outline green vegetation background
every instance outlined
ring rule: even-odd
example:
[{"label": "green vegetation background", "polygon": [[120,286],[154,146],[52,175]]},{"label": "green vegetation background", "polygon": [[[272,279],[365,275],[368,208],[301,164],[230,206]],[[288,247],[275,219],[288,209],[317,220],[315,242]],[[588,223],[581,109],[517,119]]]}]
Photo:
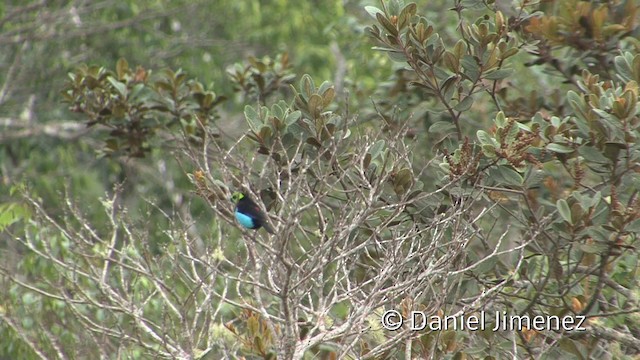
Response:
[{"label": "green vegetation background", "polygon": [[[595,145],[571,141],[577,131],[569,121],[572,112],[563,104],[568,90],[579,87],[577,78],[597,83],[579,68],[592,58],[570,58],[571,52],[553,54],[570,65],[554,74],[554,62],[537,53],[540,63],[531,63],[535,45],[525,45],[511,63],[511,73],[490,73],[486,80],[505,80],[503,88],[518,94],[502,98],[494,86],[493,102],[476,101],[455,141],[450,120],[425,89],[412,86],[425,79],[412,77],[405,61],[393,61],[393,44],[374,51],[375,43],[364,29],[375,22],[364,7],[381,5],[376,1],[249,0],[243,1],[104,1],[86,4],[74,1],[11,1],[0,3],[0,262],[15,266],[24,276],[55,276],[44,262],[27,262],[7,254],[24,254],[14,239],[33,228],[19,194],[25,189],[42,203],[45,211],[56,219],[70,219],[64,199],[73,199],[98,233],[110,223],[109,198],[117,186],[121,195],[119,205],[158,255],[171,245],[165,233],[175,217],[194,224],[203,235],[228,225],[217,221],[208,204],[195,193],[194,184],[187,175],[199,170],[180,161],[172,145],[151,147],[144,160],[126,156],[102,156],[102,143],[85,125],[87,116],[71,111],[61,95],[69,74],[85,63],[113,69],[122,57],[132,69],[180,69],[228,99],[218,107],[216,123],[223,140],[230,144],[248,131],[245,105],[258,106],[258,101],[238,91],[228,75],[237,63],[247,64],[247,59],[280,59],[287,54],[294,74],[308,74],[319,84],[326,80],[343,87],[334,101],[358,116],[358,126],[380,128],[380,111],[394,121],[409,118],[415,158],[428,159],[435,157],[437,148],[451,151],[440,165],[456,175],[465,176],[465,160],[473,164],[471,151],[462,145],[463,135],[479,139],[477,159],[484,150],[486,169],[502,161],[494,174],[496,183],[488,183],[485,194],[497,209],[510,201],[492,190],[528,191],[533,180],[520,176],[518,166],[532,158],[511,146],[524,131],[497,112],[493,105],[504,104],[508,117],[545,126],[547,137],[526,144],[543,148],[544,171],[550,181],[536,187],[545,199],[534,207],[560,213],[557,223],[545,230],[563,235],[558,249],[566,250],[572,241],[585,241],[580,258],[553,258],[555,239],[549,240],[547,258],[530,266],[562,286],[562,268],[568,264],[594,265],[593,258],[600,254],[576,233],[599,220],[615,237],[602,236],[616,252],[606,254],[620,260],[612,276],[634,291],[629,298],[638,299],[629,278],[637,274],[637,258],[632,257],[637,236],[630,230],[640,227],[636,185],[621,183],[619,195],[612,183],[624,177],[638,179],[633,175],[638,147],[631,135],[616,143],[598,144],[613,154],[593,155]],[[452,4],[463,6],[469,19],[494,19],[495,14],[487,10],[492,1],[438,1],[418,1],[418,13],[428,19],[450,50],[458,40],[460,20]],[[3,298],[21,306],[0,303],[0,314],[19,310],[23,328],[37,327],[37,316],[61,310],[54,301],[46,302],[2,280]],[[19,334],[0,322],[0,358],[35,358]],[[577,160],[578,146],[600,162],[585,183],[603,181],[592,204],[581,182],[583,159]],[[536,23],[531,33],[542,34],[557,48],[580,48],[579,40],[553,39],[545,25]],[[637,95],[637,83],[614,94],[602,92],[602,107],[625,96]],[[569,305],[562,294],[558,308],[583,310],[587,301],[576,294]],[[627,169],[616,175],[619,150],[628,150]],[[65,343],[74,341],[69,329],[51,329]],[[393,190],[399,196],[417,183],[413,178]],[[436,174],[421,169],[419,180],[435,182]],[[637,135],[637,114],[624,133]],[[190,214],[176,213],[177,203],[189,203]],[[65,248],[65,239],[54,235],[45,240]],[[470,109],[472,103],[453,102],[461,113]],[[511,268],[496,265],[495,276],[508,274]],[[601,56],[602,63],[610,64],[618,53]],[[633,321],[624,314],[613,320],[627,325]],[[536,171],[536,158],[528,164],[527,176]],[[618,194],[629,206],[624,209],[617,208]],[[606,80],[610,69],[595,68]],[[250,159],[256,149],[241,147]],[[536,218],[524,209],[520,219]],[[585,93],[602,91],[593,83]],[[625,37],[634,35],[612,36],[611,45]],[[542,10],[557,11],[554,7],[543,2]],[[627,48],[638,50],[638,43],[630,40]],[[590,218],[598,205],[600,220]],[[527,343],[532,334],[523,334],[520,340]],[[514,154],[496,156],[496,149]],[[630,70],[625,82],[638,75]],[[587,107],[584,99],[572,105]],[[624,115],[632,119],[635,107]],[[446,136],[437,137],[440,125]],[[611,22],[624,14],[611,14]],[[429,183],[424,192],[436,188]],[[581,353],[573,347],[567,352]]]}]

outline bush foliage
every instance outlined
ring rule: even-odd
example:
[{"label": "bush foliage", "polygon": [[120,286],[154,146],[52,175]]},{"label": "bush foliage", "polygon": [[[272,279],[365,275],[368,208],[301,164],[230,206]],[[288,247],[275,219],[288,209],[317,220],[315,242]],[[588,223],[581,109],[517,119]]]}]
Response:
[{"label": "bush foliage", "polygon": [[[365,40],[392,61],[390,77],[380,78],[371,101],[350,92],[340,76],[320,83],[308,75],[298,76],[286,53],[249,60],[229,68],[228,75],[238,91],[246,124],[238,137],[226,132],[222,97],[185,71],[131,66],[122,58],[113,69],[97,65],[76,67],[61,90],[65,102],[91,130],[92,148],[106,158],[127,158],[143,176],[165,177],[166,190],[176,186],[162,170],[144,170],[147,164],[175,159],[188,201],[164,204],[119,182],[104,198],[87,200],[104,211],[102,223],[87,217],[85,205],[69,194],[64,206],[53,213],[31,188],[14,186],[20,198],[0,208],[0,225],[17,243],[2,255],[18,258],[2,266],[3,286],[0,331],[10,342],[0,352],[34,357],[335,359],[490,358],[631,358],[640,354],[640,327],[637,248],[640,231],[640,158],[639,131],[640,35],[636,2],[524,1],[513,7],[502,2],[455,0],[447,13],[455,17],[455,27],[445,27],[417,4],[394,0],[363,8],[370,16]],[[415,310],[436,318],[504,314],[525,317],[587,318],[582,331],[525,326],[513,331],[472,331],[461,329],[412,331],[408,322],[394,331],[381,327],[384,311],[395,310],[407,321]],[[276,234],[244,229],[236,224],[229,198],[234,190],[245,191],[269,214]],[[138,209],[129,209],[127,199],[138,196],[146,200]]]}]

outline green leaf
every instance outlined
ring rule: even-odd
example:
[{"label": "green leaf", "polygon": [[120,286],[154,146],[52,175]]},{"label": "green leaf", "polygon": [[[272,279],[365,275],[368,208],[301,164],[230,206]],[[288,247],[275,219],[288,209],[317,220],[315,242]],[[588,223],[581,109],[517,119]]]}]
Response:
[{"label": "green leaf", "polygon": [[126,98],[127,93],[127,89],[125,84],[121,82],[110,76],[107,79],[116,90],[122,98]]},{"label": "green leaf", "polygon": [[464,71],[461,73],[473,82],[477,81],[479,74],[479,67],[478,63],[474,57],[470,55],[466,55],[461,59],[461,64],[464,68]]},{"label": "green leaf", "polygon": [[322,106],[327,107],[331,102],[336,95],[336,93],[335,89],[331,87],[326,90],[322,94]]},{"label": "green leaf", "polygon": [[395,25],[393,25],[390,21],[384,14],[379,13],[375,15],[377,20],[380,23],[387,32],[393,36],[397,36],[398,34],[398,30]]},{"label": "green leaf", "polygon": [[271,108],[271,114],[277,118],[282,119],[284,118],[284,111],[282,107],[277,104],[273,104]]},{"label": "green leaf", "polygon": [[498,128],[503,128],[505,127],[507,123],[506,118],[503,111],[499,111],[496,115],[494,122]]},{"label": "green leaf", "polygon": [[514,73],[514,69],[497,69],[499,70],[492,71],[488,73],[484,74],[484,78],[490,80],[498,80],[503,79],[508,77]]},{"label": "green leaf", "polygon": [[626,150],[626,144],[622,142],[610,141],[609,141],[605,143],[604,156],[605,156],[612,161],[616,161],[619,155],[620,151],[622,151]]},{"label": "green leaf", "polygon": [[460,102],[458,104],[453,107],[457,111],[463,112],[468,110],[472,105],[474,101],[472,96],[471,95],[466,97]]},{"label": "green leaf", "polygon": [[572,224],[576,224],[582,219],[584,215],[584,211],[580,203],[575,202],[571,207]]},{"label": "green leaf", "polygon": [[490,158],[495,158],[496,156],[496,150],[494,146],[489,144],[483,144],[481,147],[483,152],[485,155],[486,156]]},{"label": "green leaf", "polygon": [[384,12],[380,9],[374,6],[365,6],[364,8],[371,17],[375,19],[377,18],[377,14],[384,14]]},{"label": "green leaf", "polygon": [[263,124],[261,120],[259,118],[258,114],[255,109],[251,106],[250,105],[246,105],[244,110],[244,114],[250,128],[252,130],[256,133],[258,133],[261,128]]},{"label": "green leaf", "polygon": [[297,110],[292,112],[286,116],[285,122],[287,126],[291,126],[293,124],[298,121],[301,116],[301,111]]},{"label": "green leaf", "polygon": [[333,87],[332,83],[328,81],[325,81],[318,87],[317,92],[318,94],[322,94],[323,98],[325,95],[326,91],[333,88]]},{"label": "green leaf", "polygon": [[615,115],[611,114],[604,110],[596,108],[593,108],[592,111],[598,115],[601,119],[609,121],[611,123],[615,124],[619,122],[618,118]]},{"label": "green leaf", "polygon": [[476,133],[477,137],[481,143],[482,145],[487,144],[495,146],[499,145],[498,144],[486,131],[482,130],[478,130]]},{"label": "green leaf", "polygon": [[391,60],[397,62],[404,63],[408,60],[403,52],[391,49],[387,49],[387,54]]},{"label": "green leaf", "polygon": [[300,84],[300,88],[304,95],[305,95],[305,99],[307,99],[315,92],[316,88],[313,79],[308,74],[304,74],[301,79]]},{"label": "green leaf", "polygon": [[398,16],[397,24],[399,29],[404,29],[410,21],[413,16],[415,15],[417,8],[416,4],[414,3],[410,3],[402,9],[402,10]]},{"label": "green leaf", "polygon": [[[133,100],[137,98],[139,95],[146,94],[142,91],[146,89],[146,88],[145,84],[139,83],[134,85],[130,93],[129,98],[129,99]],[[142,96],[142,100],[146,100],[146,96]]]},{"label": "green leaf", "polygon": [[258,134],[259,138],[263,140],[267,140],[267,139],[271,138],[272,132],[271,128],[267,126],[262,126]]},{"label": "green leaf", "polygon": [[457,57],[452,52],[448,51],[446,51],[443,56],[443,60],[445,65],[448,70],[454,73],[457,73],[459,69],[459,62]]},{"label": "green leaf", "polygon": [[587,162],[601,164],[610,164],[610,160],[602,154],[599,150],[592,146],[588,146],[584,145],[586,146],[581,146],[578,150],[579,153]]},{"label": "green leaf", "polygon": [[522,185],[524,181],[523,177],[516,171],[510,167],[506,166],[500,166],[495,168],[491,171],[492,177],[501,183],[507,185],[516,186],[518,187]]},{"label": "green leaf", "polygon": [[372,160],[376,159],[380,154],[384,148],[386,143],[385,140],[379,140],[375,143],[373,144],[369,150],[369,152],[371,155]]},{"label": "green leaf", "polygon": [[323,99],[320,95],[316,94],[314,94],[309,97],[308,104],[308,110],[312,117],[315,119],[319,117],[321,112],[323,108]]},{"label": "green leaf", "polygon": [[562,199],[559,199],[556,203],[556,207],[558,211],[562,217],[567,223],[572,224],[573,224],[571,215],[571,211],[566,200]]},{"label": "green leaf", "polygon": [[429,133],[451,133],[455,132],[455,125],[450,121],[438,121],[431,125],[428,130]]},{"label": "green leaf", "polygon": [[0,204],[0,232],[5,230],[10,225],[17,222],[30,217],[30,212],[28,208],[18,203],[6,203],[4,204]]},{"label": "green leaf", "polygon": [[335,91],[333,87],[331,87],[322,92],[323,106],[323,107],[327,107],[332,101],[335,96]]},{"label": "green leaf", "polygon": [[594,239],[596,243],[601,243],[603,244],[608,242],[609,231],[605,229],[601,226],[593,226],[595,227],[587,228],[586,230],[586,234],[587,234]]},{"label": "green leaf", "polygon": [[640,233],[640,219],[638,219],[633,221],[626,226],[625,227],[625,231],[636,233]]},{"label": "green leaf", "polygon": [[127,61],[123,58],[121,58],[117,61],[116,68],[116,73],[119,81],[120,80],[124,80],[129,68]]},{"label": "green leaf", "polygon": [[296,122],[293,123],[289,125],[288,124],[287,132],[292,135],[299,140],[303,140],[310,136],[309,132],[305,128],[301,126]]},{"label": "green leaf", "polygon": [[410,189],[414,179],[413,174],[411,170],[407,168],[403,168],[397,172],[393,182],[394,184],[394,188],[395,192],[399,195],[406,193]]},{"label": "green leaf", "polygon": [[600,191],[598,191],[591,197],[591,201],[588,207],[593,207],[597,206],[600,202],[602,198],[602,195]]},{"label": "green leaf", "polygon": [[603,243],[593,243],[589,244],[582,244],[579,246],[580,250],[581,250],[586,253],[597,254],[603,254],[609,251],[608,246],[607,244]]},{"label": "green leaf", "polygon": [[546,150],[552,151],[558,153],[570,153],[574,152],[574,149],[570,147],[563,145],[555,143],[551,143],[546,146]]},{"label": "green leaf", "polygon": [[510,144],[514,143],[519,132],[519,127],[515,126],[511,126],[506,134],[502,134],[504,137],[504,141],[505,143]]},{"label": "green leaf", "polygon": [[407,4],[401,11],[401,15],[404,15],[410,17],[415,15],[417,11],[417,7],[416,3],[412,3],[414,2]]},{"label": "green leaf", "polygon": [[501,59],[504,60],[508,58],[517,54],[519,50],[517,49],[519,48],[509,48],[501,55]]},{"label": "green leaf", "polygon": [[627,82],[633,79],[633,74],[631,65],[623,55],[619,55],[614,58],[614,63],[617,75],[624,81]]}]

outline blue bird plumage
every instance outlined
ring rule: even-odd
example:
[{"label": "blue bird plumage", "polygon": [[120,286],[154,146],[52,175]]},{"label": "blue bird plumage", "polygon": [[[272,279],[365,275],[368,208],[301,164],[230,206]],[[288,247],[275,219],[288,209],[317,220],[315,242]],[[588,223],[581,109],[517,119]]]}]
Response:
[{"label": "blue bird plumage", "polygon": [[253,229],[258,229],[262,226],[268,232],[273,235],[274,231],[267,221],[266,215],[261,211],[259,206],[245,194],[238,192],[234,192],[231,199],[236,205],[234,211],[234,215],[239,223],[246,228]]},{"label": "blue bird plumage", "polygon": [[252,217],[242,213],[237,210],[235,210],[235,216],[239,223],[243,226],[247,228],[254,229],[256,226]]}]

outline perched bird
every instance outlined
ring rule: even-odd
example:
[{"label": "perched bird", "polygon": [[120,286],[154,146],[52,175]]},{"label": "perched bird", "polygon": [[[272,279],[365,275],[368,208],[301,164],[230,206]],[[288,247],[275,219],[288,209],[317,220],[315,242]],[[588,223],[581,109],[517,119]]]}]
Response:
[{"label": "perched bird", "polygon": [[274,230],[269,224],[266,219],[266,215],[262,212],[256,203],[246,195],[240,192],[233,192],[231,200],[236,204],[234,213],[236,218],[240,224],[246,228],[253,229],[258,229],[262,226],[269,234],[274,234]]}]

